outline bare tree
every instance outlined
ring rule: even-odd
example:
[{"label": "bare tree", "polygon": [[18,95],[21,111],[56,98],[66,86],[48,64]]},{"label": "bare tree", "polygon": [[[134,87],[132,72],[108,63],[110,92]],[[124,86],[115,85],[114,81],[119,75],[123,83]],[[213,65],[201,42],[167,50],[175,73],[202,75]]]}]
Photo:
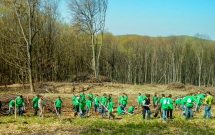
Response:
[{"label": "bare tree", "polygon": [[[92,51],[92,66],[94,71],[94,75],[97,80],[98,80],[99,70],[99,61],[101,50],[103,43],[103,35],[105,24],[106,12],[108,1],[109,0],[70,0],[69,3],[69,8],[71,12],[73,17],[73,21],[75,25],[79,27],[81,31],[85,32],[90,35],[91,39]],[[101,34],[101,38],[99,39],[97,35]],[[99,43],[98,39],[99,40],[101,41]]]},{"label": "bare tree", "polygon": [[[23,37],[26,46],[27,60],[27,65],[28,77],[30,85],[30,91],[33,92],[34,92],[34,89],[32,75],[32,48],[33,40],[38,31],[32,30],[33,28],[33,23],[34,13],[36,9],[36,5],[38,2],[38,0],[23,0],[19,1],[14,0],[10,0],[10,2],[12,6],[16,16],[18,23],[20,30],[21,28],[21,33]],[[27,24],[26,26],[23,20],[23,16],[25,18],[26,16],[27,20]]]}]

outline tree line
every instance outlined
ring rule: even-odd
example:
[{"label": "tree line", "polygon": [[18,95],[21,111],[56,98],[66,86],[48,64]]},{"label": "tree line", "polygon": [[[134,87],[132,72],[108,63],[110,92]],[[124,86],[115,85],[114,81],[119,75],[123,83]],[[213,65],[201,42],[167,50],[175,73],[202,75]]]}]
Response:
[{"label": "tree line", "polygon": [[[104,30],[105,16],[107,5],[107,1],[97,0],[98,4],[93,3],[94,8],[89,8],[92,14],[81,16],[76,14],[84,11],[80,5],[85,3],[73,3],[78,1],[74,0],[70,3],[71,15],[73,19],[71,24],[64,23],[60,18],[57,0],[49,0],[45,1],[35,0],[2,0],[0,4],[0,39],[0,79],[2,84],[21,83],[32,83],[32,92],[33,90],[33,83],[37,82],[54,81],[72,81],[72,78],[82,73],[92,74],[99,79],[99,75],[107,76],[113,80],[121,83],[140,84],[156,83],[165,84],[173,82],[180,82],[186,84],[213,86],[215,77],[214,75],[215,69],[214,65],[215,61],[215,42],[211,40],[205,35],[198,34],[193,37],[185,36],[153,37],[134,35],[122,35],[118,36],[114,35],[109,32]],[[83,9],[93,6],[90,4]],[[88,19],[90,15],[92,20]],[[99,2],[104,2],[103,5]],[[101,14],[97,15],[98,11]]]}]

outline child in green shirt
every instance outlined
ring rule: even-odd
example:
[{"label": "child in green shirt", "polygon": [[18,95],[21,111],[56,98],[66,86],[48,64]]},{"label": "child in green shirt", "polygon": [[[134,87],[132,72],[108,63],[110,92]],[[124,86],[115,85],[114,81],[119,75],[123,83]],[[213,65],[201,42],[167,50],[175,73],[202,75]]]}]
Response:
[{"label": "child in green shirt", "polygon": [[128,113],[130,114],[134,114],[134,108],[135,108],[132,104],[128,109]]},{"label": "child in green shirt", "polygon": [[110,116],[114,117],[113,118],[114,120],[115,116],[114,114],[113,116],[113,103],[114,102],[110,101],[110,99],[107,100],[107,106],[108,114],[108,118],[110,121]]},{"label": "child in green shirt", "polygon": [[56,108],[56,114],[59,115],[61,114],[61,110],[62,104],[63,103],[61,97],[59,95],[58,98],[54,100],[55,110]]},{"label": "child in green shirt", "polygon": [[172,119],[173,117],[172,118],[173,107],[173,103],[172,96],[170,93],[167,99],[168,108],[167,111],[167,118],[168,118]]},{"label": "child in green shirt", "polygon": [[90,113],[90,110],[92,102],[90,97],[88,97],[88,99],[86,101],[86,112],[88,115],[89,117]]},{"label": "child in green shirt", "polygon": [[38,105],[39,95],[37,95],[33,97],[32,102],[32,106],[34,110],[34,116],[36,116],[39,109],[38,110]]},{"label": "child in green shirt", "polygon": [[139,108],[142,104],[143,97],[142,96],[140,92],[137,98],[138,108],[139,110]]},{"label": "child in green shirt", "polygon": [[125,113],[122,108],[122,105],[120,103],[117,107],[117,113],[120,114],[124,114]]},{"label": "child in green shirt", "polygon": [[15,100],[14,102],[14,100],[10,100],[9,104],[8,105],[8,114],[10,115],[14,113]]},{"label": "child in green shirt", "polygon": [[24,107],[24,101],[25,103],[23,96],[21,95],[15,99],[15,103],[17,108],[18,108],[18,116],[22,116],[23,115]]}]

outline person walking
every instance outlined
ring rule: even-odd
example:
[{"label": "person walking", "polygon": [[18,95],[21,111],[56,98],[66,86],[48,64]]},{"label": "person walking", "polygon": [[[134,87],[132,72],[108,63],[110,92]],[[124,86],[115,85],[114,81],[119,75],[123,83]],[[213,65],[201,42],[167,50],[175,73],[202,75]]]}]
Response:
[{"label": "person walking", "polygon": [[206,97],[204,103],[205,107],[204,108],[204,119],[206,119],[206,117],[211,118],[211,108],[213,101],[213,97],[209,91],[207,92],[206,93]]},{"label": "person walking", "polygon": [[145,117],[145,116],[147,112],[147,120],[150,119],[150,113],[151,115],[150,106],[150,94],[146,94],[146,98],[142,101],[142,109],[143,107],[142,113],[143,119],[144,121]]}]

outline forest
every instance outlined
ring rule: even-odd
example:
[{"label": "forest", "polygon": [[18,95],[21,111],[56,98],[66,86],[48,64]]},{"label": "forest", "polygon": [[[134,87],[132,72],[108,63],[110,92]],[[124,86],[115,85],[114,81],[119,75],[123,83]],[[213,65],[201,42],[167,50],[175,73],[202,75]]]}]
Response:
[{"label": "forest", "polygon": [[75,77],[84,74],[94,75],[98,82],[100,76],[104,76],[115,82],[131,84],[148,84],[152,83],[161,84],[168,84],[174,82],[179,82],[185,84],[190,84],[200,86],[214,86],[215,80],[215,41],[210,40],[209,36],[202,34],[197,34],[193,37],[184,35],[177,36],[173,35],[166,37],[153,37],[137,35],[114,35],[109,31],[105,30],[105,14],[107,9],[107,1],[103,0],[95,0],[94,6],[99,3],[96,7],[87,10],[93,13],[90,17],[85,14],[79,14],[88,9],[90,2],[86,8],[78,5],[77,0],[73,0],[67,5],[70,7],[73,18],[69,24],[63,21],[59,13],[57,0],[49,0],[45,1],[35,0],[0,0],[0,79],[1,85],[20,83],[35,83],[40,82],[55,81],[59,82],[68,81],[72,82]]}]

